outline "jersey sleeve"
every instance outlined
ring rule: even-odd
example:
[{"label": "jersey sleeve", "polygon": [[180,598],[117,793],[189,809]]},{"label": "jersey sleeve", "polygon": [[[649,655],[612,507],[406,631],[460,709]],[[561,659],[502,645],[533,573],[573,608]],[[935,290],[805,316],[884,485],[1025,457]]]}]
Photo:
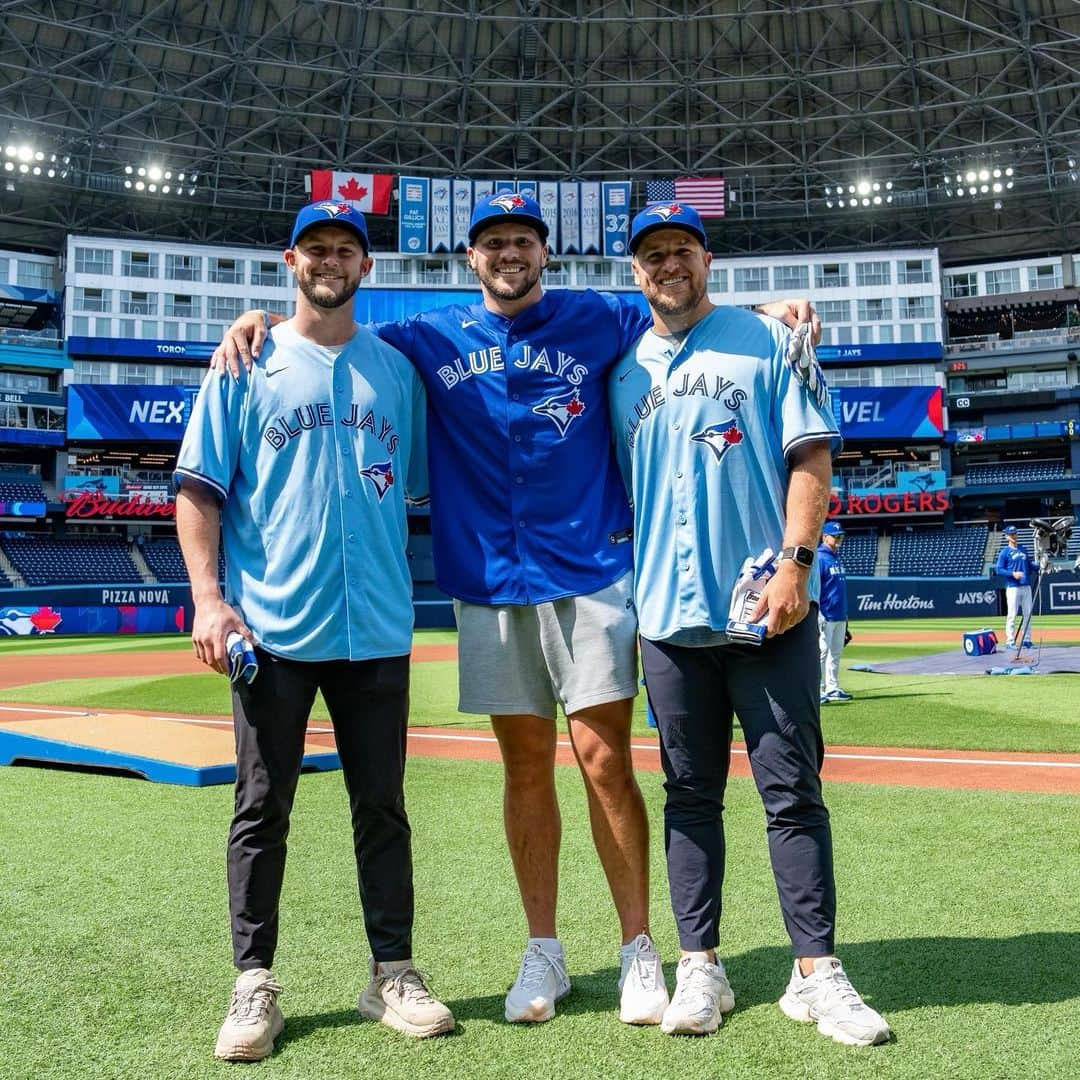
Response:
[{"label": "jersey sleeve", "polygon": [[408,466],[406,472],[406,500],[415,505],[423,505],[429,502],[428,456],[426,392],[421,378],[415,369],[411,369],[412,394],[411,399],[411,437],[408,448]]},{"label": "jersey sleeve", "polygon": [[618,320],[619,334],[619,357],[623,356],[652,324],[652,319],[643,297],[638,294],[619,294],[605,293],[601,295],[614,310]]},{"label": "jersey sleeve", "polygon": [[219,374],[212,369],[206,374],[193,404],[190,417],[180,449],[173,480],[179,489],[188,479],[200,482],[212,488],[223,500],[227,499],[239,458],[250,382],[247,371],[242,370],[237,380],[227,373]]},{"label": "jersey sleeve", "polygon": [[773,422],[780,438],[784,456],[788,458],[799,446],[815,442],[828,441],[833,457],[841,450],[843,442],[829,400],[824,407],[818,404],[816,394],[795,377],[786,360],[787,345],[790,333],[783,324],[766,316],[758,316],[770,334],[773,344],[773,364],[775,393],[773,403]]},{"label": "jersey sleeve", "polygon": [[415,330],[411,320],[404,321],[371,323],[367,327],[372,333],[407,357],[411,359]]}]

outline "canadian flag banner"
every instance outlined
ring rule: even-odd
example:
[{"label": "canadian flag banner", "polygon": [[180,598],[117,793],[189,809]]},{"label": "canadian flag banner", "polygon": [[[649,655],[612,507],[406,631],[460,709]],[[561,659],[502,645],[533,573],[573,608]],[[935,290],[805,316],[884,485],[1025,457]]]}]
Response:
[{"label": "canadian flag banner", "polygon": [[311,174],[311,202],[343,200],[354,205],[356,209],[365,213],[388,214],[393,178],[390,174],[360,174],[323,170],[313,170]]}]

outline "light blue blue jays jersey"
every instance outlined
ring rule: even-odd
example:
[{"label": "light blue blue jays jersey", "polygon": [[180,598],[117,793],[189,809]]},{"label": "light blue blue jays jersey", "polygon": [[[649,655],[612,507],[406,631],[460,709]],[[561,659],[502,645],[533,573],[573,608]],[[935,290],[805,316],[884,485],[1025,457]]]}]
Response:
[{"label": "light blue blue jays jersey", "polygon": [[176,467],[177,484],[198,479],[223,497],[222,524],[226,572],[226,600],[238,608],[260,644],[272,653],[303,661],[356,660],[405,655],[410,651],[413,615],[406,543],[405,487],[414,498],[426,495],[424,392],[416,371],[401,354],[361,328],[338,354],[310,342],[285,323],[274,328],[250,374],[242,372],[238,381],[210,370],[195,401]]},{"label": "light blue blue jays jersey", "polygon": [[479,604],[530,604],[602,590],[631,568],[631,513],[612,451],[606,386],[609,370],[651,322],[639,307],[606,294],[555,290],[511,319],[477,305],[437,308],[400,323],[377,325],[376,332],[417,364],[428,394],[431,485],[431,520],[437,585],[455,598]]},{"label": "light blue blue jays jersey", "polygon": [[[792,375],[783,357],[789,333],[779,322],[734,307],[718,307],[693,327],[678,346],[649,330],[612,371],[609,388],[618,459],[634,503],[635,596],[641,633],[649,640],[665,640],[684,628],[724,629],[732,590],[745,558],[782,547],[788,479],[787,457],[799,446],[825,440],[837,451],[841,441],[829,407],[822,408]],[[808,581],[812,598],[817,598],[817,574]]]},{"label": "light blue blue jays jersey", "polygon": [[847,620],[847,603],[845,573],[839,558],[823,541],[817,548],[817,568],[820,584],[819,606],[822,617],[828,622],[843,622]]}]

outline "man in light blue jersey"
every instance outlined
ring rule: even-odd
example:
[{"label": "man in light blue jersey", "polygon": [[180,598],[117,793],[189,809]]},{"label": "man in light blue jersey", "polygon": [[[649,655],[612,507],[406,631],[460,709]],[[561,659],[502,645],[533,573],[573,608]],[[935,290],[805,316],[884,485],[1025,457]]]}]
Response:
[{"label": "man in light blue jersey", "polygon": [[771,862],[796,962],[780,1007],[790,1018],[812,1022],[839,1042],[866,1045],[888,1039],[889,1025],[856,994],[834,954],[835,900],[830,829],[819,778],[823,750],[817,694],[818,670],[814,549],[829,502],[832,454],[841,444],[815,362],[791,362],[789,334],[780,324],[734,307],[714,307],[705,291],[710,257],[698,213],[679,202],[648,205],[632,222],[633,274],[652,310],[653,326],[613,369],[609,389],[617,454],[634,506],[635,591],[647,692],[658,726],[666,782],[665,837],[670,891],[682,949],[674,995],[661,1020],[664,1033],[712,1034],[735,1000],[717,951],[724,865],[723,799],[729,766],[733,716],[737,713],[766,815]]},{"label": "man in light blue jersey", "polygon": [[[505,769],[504,825],[529,931],[526,947],[503,1013],[510,1022],[546,1022],[571,988],[556,922],[560,823],[554,776],[557,712],[561,707],[585,782],[593,836],[617,910],[621,930],[619,1016],[625,1023],[658,1024],[668,999],[659,957],[648,931],[648,826],[630,755],[632,700],[637,690],[636,621],[631,594],[631,513],[613,456],[605,385],[612,366],[651,323],[634,299],[590,291],[542,290],[541,278],[548,259],[548,230],[536,201],[524,195],[500,191],[475,203],[466,255],[482,289],[482,304],[443,307],[374,330],[416,364],[428,392],[433,545],[437,584],[454,599],[459,631],[459,708],[491,717]],[[262,315],[235,323],[224,345],[234,354],[255,351],[264,333]],[[778,304],[770,310],[799,317],[798,305]]]},{"label": "man in light blue jersey", "polygon": [[[296,314],[276,327],[257,364],[234,379],[209,372],[196,399],[177,462],[177,528],[196,603],[192,639],[197,657],[218,672],[227,671],[227,635],[239,632],[253,647],[258,666],[251,681],[235,680],[232,694],[237,753],[236,796],[227,859],[234,962],[240,973],[214,1055],[225,1060],[258,1060],[269,1055],[284,1022],[276,1000],[281,988],[271,971],[278,940],[278,911],[291,809],[300,773],[306,725],[317,690],[322,692],[330,714],[350,802],[358,880],[371,956],[370,984],[359,999],[360,1014],[418,1038],[450,1031],[455,1023],[448,1009],[432,997],[412,960],[413,895],[410,832],[403,796],[412,614],[404,491],[426,494],[424,392],[415,370],[402,355],[353,322],[353,295],[372,266],[363,216],[344,203],[306,206],[298,215],[284,260],[297,277]],[[223,536],[226,571],[225,596],[218,584],[218,528]]]}]

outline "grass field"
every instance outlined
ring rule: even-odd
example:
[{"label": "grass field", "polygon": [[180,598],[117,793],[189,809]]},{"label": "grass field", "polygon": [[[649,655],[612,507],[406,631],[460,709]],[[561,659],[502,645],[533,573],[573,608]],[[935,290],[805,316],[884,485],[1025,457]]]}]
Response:
[{"label": "grass field", "polygon": [[[575,769],[558,770],[564,821],[560,921],[575,989],[550,1025],[512,1028],[501,1020],[503,994],[514,976],[525,930],[501,833],[500,768],[484,763],[412,758],[406,783],[417,859],[417,957],[457,1016],[460,1031],[447,1039],[416,1043],[355,1017],[355,998],[365,981],[366,946],[356,898],[344,793],[338,773],[302,777],[291,839],[278,962],[287,1026],[273,1059],[256,1066],[218,1065],[210,1054],[231,986],[224,873],[224,838],[231,807],[231,790],[173,788],[125,779],[25,768],[0,770],[0,921],[5,938],[0,970],[0,1078],[217,1078],[248,1072],[263,1078],[548,1078],[901,1077],[915,1080],[1076,1076],[1074,1034],[1080,1020],[1079,799],[1063,796],[830,785],[840,903],[839,950],[855,983],[889,1019],[897,1037],[885,1047],[843,1048],[782,1016],[776,1007],[791,965],[768,865],[760,802],[749,780],[731,780],[727,804],[729,852],[722,951],[737,997],[737,1008],[717,1037],[677,1040],[617,1022],[617,924],[588,835],[583,793]],[[1069,677],[916,680],[853,674],[845,682],[859,698],[824,711],[828,741],[1077,750]],[[178,712],[226,712],[225,682],[215,675],[98,685],[78,702]],[[641,774],[654,829],[653,928],[664,957],[677,953],[661,858],[660,776]],[[452,663],[416,664],[414,720],[456,723]],[[161,646],[148,640],[93,642],[56,639],[41,644],[50,650]],[[77,688],[72,680],[39,688],[41,702],[73,705]],[[913,648],[862,643],[850,651],[855,660]],[[18,656],[27,643],[2,642],[0,659]],[[26,702],[29,688],[13,688],[3,697]],[[882,631],[885,623],[863,623],[854,632]],[[896,629],[933,628],[920,621],[894,624]]]}]

